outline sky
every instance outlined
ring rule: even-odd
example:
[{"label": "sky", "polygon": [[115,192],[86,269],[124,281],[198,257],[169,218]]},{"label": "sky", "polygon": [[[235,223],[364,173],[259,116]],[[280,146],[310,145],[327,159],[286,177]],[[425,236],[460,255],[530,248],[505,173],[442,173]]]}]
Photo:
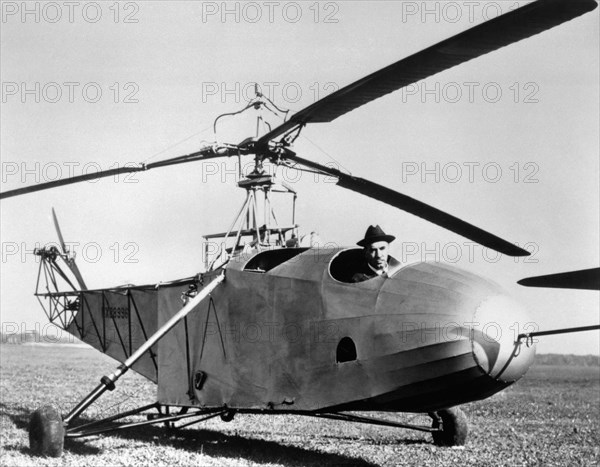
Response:
[{"label": "sky", "polygon": [[[253,82],[279,106],[296,112],[325,95],[380,68],[522,4],[517,2],[150,2],[3,2],[0,38],[2,94],[0,140],[3,191],[45,181],[195,152],[207,141],[236,142],[255,134],[255,111],[220,120],[216,136],[211,127],[217,115],[240,110],[252,96]],[[444,72],[358,108],[332,122],[308,125],[293,147],[298,155],[385,185],[448,212],[532,251],[530,258],[504,257],[404,212],[336,186],[332,181],[306,173],[287,172],[280,174],[299,192],[297,218],[302,234],[317,231],[324,244],[353,245],[372,223],[397,236],[391,251],[403,263],[425,260],[446,262],[494,280],[527,307],[540,330],[599,323],[599,292],[524,288],[515,283],[524,277],[599,266],[599,27],[597,10],[566,24]],[[3,330],[44,328],[47,320],[33,295],[38,265],[32,249],[57,240],[50,211],[55,207],[66,240],[77,255],[78,264],[89,287],[152,283],[190,276],[202,270],[202,235],[227,230],[245,196],[235,185],[235,159],[183,165],[54,189],[3,200],[0,207],[2,253],[0,311]],[[598,331],[542,338],[537,346],[540,353],[600,354]],[[268,112],[264,117],[277,125],[277,118]]]}]

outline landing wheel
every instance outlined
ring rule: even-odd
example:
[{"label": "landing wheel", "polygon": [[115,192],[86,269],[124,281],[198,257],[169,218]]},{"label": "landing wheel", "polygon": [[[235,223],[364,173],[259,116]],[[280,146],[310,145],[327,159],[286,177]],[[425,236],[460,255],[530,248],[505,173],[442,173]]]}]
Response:
[{"label": "landing wheel", "polygon": [[434,444],[441,446],[461,446],[465,444],[468,432],[468,424],[466,414],[460,409],[456,407],[448,409],[442,410],[429,415],[433,418],[432,428],[442,428],[442,431],[432,433]]},{"label": "landing wheel", "polygon": [[63,451],[64,439],[65,432],[61,415],[53,406],[47,405],[35,411],[30,418],[29,427],[29,435],[30,447],[34,454],[43,456],[60,457]]},{"label": "landing wheel", "polygon": [[225,422],[229,422],[232,421],[235,415],[235,411],[231,410],[225,412],[220,415],[221,420]]}]

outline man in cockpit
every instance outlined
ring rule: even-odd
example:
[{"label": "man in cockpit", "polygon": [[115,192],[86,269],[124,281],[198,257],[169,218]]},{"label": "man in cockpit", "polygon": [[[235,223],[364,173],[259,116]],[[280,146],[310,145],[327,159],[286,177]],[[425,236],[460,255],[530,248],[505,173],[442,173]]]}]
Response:
[{"label": "man in cockpit", "polygon": [[352,277],[351,282],[355,283],[368,280],[378,276],[388,277],[390,266],[390,259],[395,263],[397,262],[388,255],[389,245],[395,238],[394,236],[385,234],[379,225],[368,227],[363,239],[356,243],[363,248],[363,263],[360,268]]}]

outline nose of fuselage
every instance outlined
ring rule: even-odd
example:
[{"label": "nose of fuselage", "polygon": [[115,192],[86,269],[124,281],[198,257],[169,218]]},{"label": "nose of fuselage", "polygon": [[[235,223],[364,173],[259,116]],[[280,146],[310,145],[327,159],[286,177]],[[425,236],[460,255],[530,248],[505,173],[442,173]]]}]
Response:
[{"label": "nose of fuselage", "polygon": [[473,354],[477,363],[488,375],[497,380],[506,383],[512,383],[521,378],[532,364],[535,353],[535,346],[530,342],[518,339],[518,335],[528,329],[532,324],[525,309],[515,301],[503,295],[496,295],[483,300],[476,309],[473,319],[471,335]]}]

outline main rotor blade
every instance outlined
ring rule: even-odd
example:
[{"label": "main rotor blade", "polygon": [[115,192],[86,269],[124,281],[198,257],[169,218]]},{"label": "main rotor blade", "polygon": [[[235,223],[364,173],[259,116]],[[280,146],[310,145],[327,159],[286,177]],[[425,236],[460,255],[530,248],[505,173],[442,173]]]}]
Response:
[{"label": "main rotor blade", "polygon": [[338,178],[338,185],[398,208],[422,218],[437,225],[494,250],[510,256],[529,256],[530,252],[460,219],[420,201],[368,180],[343,173],[338,170],[301,158],[295,155],[287,155],[286,158],[305,166]]},{"label": "main rotor blade", "polygon": [[562,288],[592,290],[600,290],[600,268],[592,268],[590,269],[580,270],[532,277],[521,279],[517,283],[524,286],[532,287]]},{"label": "main rotor blade", "polygon": [[472,28],[390,65],[340,89],[296,113],[286,122],[270,131],[259,139],[259,144],[264,144],[297,126],[312,122],[330,122],[342,115],[380,97],[465,62],[552,28],[595,9],[597,5],[596,0],[538,0]]},{"label": "main rotor blade", "polygon": [[0,199],[2,199],[57,187],[92,180],[135,172],[147,171],[153,168],[164,167],[189,162],[197,161],[219,157],[229,156],[232,154],[227,150],[223,151],[215,150],[211,147],[206,147],[197,152],[148,164],[141,164],[133,166],[126,166],[67,178],[7,191],[0,193]]}]

